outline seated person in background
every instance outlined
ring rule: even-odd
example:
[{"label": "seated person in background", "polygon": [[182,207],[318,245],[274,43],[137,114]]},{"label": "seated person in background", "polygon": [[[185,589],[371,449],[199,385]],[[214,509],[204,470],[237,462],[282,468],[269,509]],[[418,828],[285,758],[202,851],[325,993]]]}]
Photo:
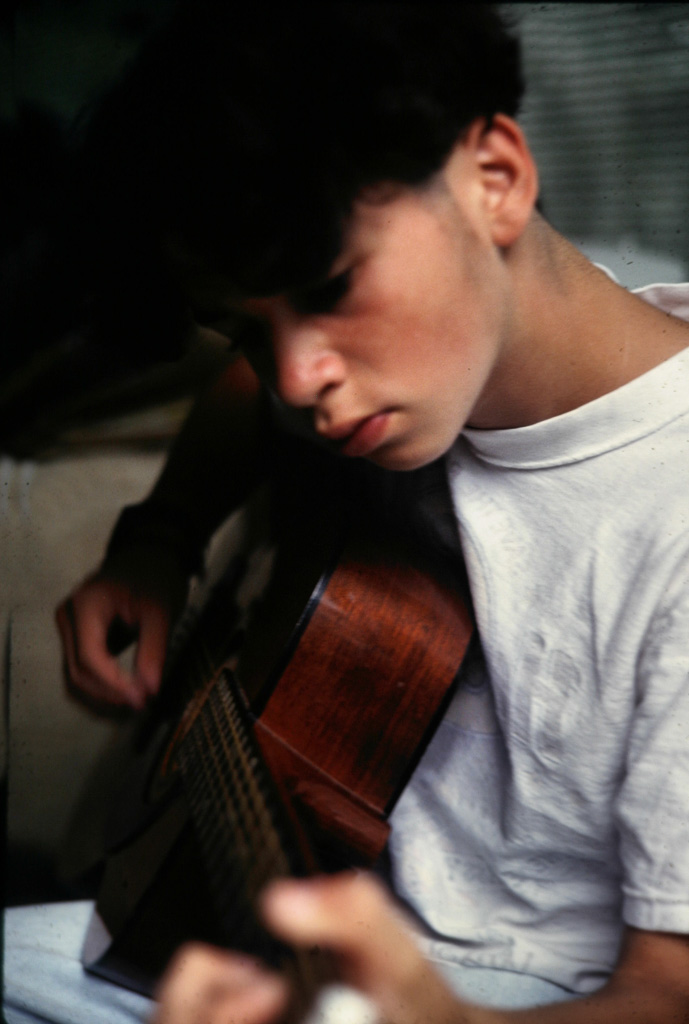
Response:
[{"label": "seated person in background", "polygon": [[[390,1022],[666,1022],[689,1020],[689,548],[684,481],[689,429],[689,294],[677,285],[631,295],[583,257],[537,211],[538,173],[516,116],[522,91],[517,44],[490,5],[329,5],[232,11],[190,3],[149,44],[93,121],[86,145],[91,186],[114,224],[93,223],[115,264],[133,250],[160,259],[197,318],[225,332],[242,355],[194,411],[150,500],[124,514],[103,564],[57,611],[70,688],[94,705],[142,707],[158,688],[168,631],[210,533],[261,477],[265,461],[261,382],[278,425],[311,436],[337,458],[365,460],[386,481],[434,465],[446,474],[479,637],[442,724],[392,814],[391,885],[424,925],[412,942],[386,894],[365,875],[280,884],[266,894],[265,914],[274,929],[298,942],[332,947],[347,978],[370,995]],[[279,982],[231,955],[203,947],[180,953],[161,989],[160,1024],[273,1020],[285,996]],[[117,616],[140,631],[136,668],[125,673],[107,651],[107,631]],[[453,994],[435,968],[452,977]]]}]

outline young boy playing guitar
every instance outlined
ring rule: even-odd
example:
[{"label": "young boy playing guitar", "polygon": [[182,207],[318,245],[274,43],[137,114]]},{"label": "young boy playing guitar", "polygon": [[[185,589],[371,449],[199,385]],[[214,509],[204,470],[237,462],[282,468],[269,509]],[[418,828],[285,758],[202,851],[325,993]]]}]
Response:
[{"label": "young boy playing guitar", "polygon": [[[384,476],[437,464],[446,474],[480,639],[448,712],[392,815],[391,885],[424,925],[414,938],[386,890],[365,873],[277,883],[264,894],[265,920],[276,933],[296,944],[329,947],[345,979],[368,995],[389,1024],[519,1021],[548,1024],[689,1021],[689,547],[685,489],[689,425],[689,292],[676,285],[629,294],[555,231],[537,209],[538,173],[516,116],[522,89],[517,45],[489,5],[346,5],[242,11],[193,3],[153,40],[95,120],[90,139],[92,187],[115,210],[111,265],[138,257],[136,225],[196,316],[226,334],[242,355],[194,412],[149,500],[124,515],[102,566],[57,611],[70,689],[92,704],[143,707],[158,688],[168,631],[209,534],[262,474],[259,380],[278,424],[311,437],[339,458],[365,460]],[[281,979],[232,954],[205,946],[182,950],[161,985],[157,1024],[263,1024],[278,1018],[287,996]],[[116,617],[140,631],[136,667],[126,674],[107,650],[107,633]]]}]

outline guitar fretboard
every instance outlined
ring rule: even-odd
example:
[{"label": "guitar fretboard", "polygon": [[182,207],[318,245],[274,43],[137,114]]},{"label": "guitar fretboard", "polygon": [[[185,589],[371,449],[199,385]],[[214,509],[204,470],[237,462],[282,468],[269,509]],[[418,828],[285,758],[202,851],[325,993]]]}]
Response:
[{"label": "guitar fretboard", "polygon": [[277,877],[305,873],[305,866],[291,832],[290,826],[253,736],[250,720],[232,673],[224,670],[199,711],[178,749],[177,756],[195,830],[214,896],[220,926],[229,944],[284,968],[285,958],[292,958],[280,943],[270,938],[258,920],[255,898],[268,881]]}]

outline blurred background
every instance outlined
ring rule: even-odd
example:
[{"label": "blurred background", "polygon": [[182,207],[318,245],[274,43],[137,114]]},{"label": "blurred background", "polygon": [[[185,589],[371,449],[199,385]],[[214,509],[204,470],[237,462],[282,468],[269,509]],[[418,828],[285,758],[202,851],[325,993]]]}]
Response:
[{"label": "blurred background", "polygon": [[689,3],[580,3],[564,2],[552,4],[504,4],[521,27],[528,90],[522,120],[540,166],[545,212],[552,224],[594,259],[603,260],[629,288],[653,282],[685,280],[689,262]]},{"label": "blurred background", "polygon": [[[83,781],[118,735],[119,726],[93,718],[64,698],[53,608],[74,583],[96,565],[119,508],[146,495],[196,391],[221,367],[223,356],[202,338],[184,360],[149,368],[103,350],[83,335],[75,268],[68,257],[69,227],[62,215],[67,186],[64,131],[106,85],[168,8],[168,0],[16,0],[2,7],[0,34],[0,638],[3,644],[4,720],[3,763],[10,768],[7,796],[7,902],[16,903],[69,897],[81,891],[74,879],[91,854],[90,840],[73,822],[84,819]],[[605,263],[625,286],[685,280],[689,268],[689,4],[583,3],[503,4],[522,34],[528,90],[522,120],[541,168],[543,212],[592,259]]]}]

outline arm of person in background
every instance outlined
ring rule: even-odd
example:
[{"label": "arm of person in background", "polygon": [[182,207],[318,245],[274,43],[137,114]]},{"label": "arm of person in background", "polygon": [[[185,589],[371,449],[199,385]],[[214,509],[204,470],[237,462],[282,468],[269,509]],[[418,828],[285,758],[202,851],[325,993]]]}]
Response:
[{"label": "arm of person in background", "polygon": [[[503,1010],[478,1006],[462,1000],[419,952],[404,918],[376,878],[363,874],[352,873],[303,881],[283,880],[272,885],[264,894],[262,910],[270,929],[291,944],[329,949],[334,955],[340,979],[368,996],[386,1024],[619,1024],[624,1020],[641,1024],[669,1024],[689,1021],[689,937],[627,929],[618,965],[607,984],[595,994],[532,1009]],[[278,1021],[289,999],[286,985],[280,978],[249,959],[208,946],[190,944],[176,954],[161,983],[153,1024],[270,1024]]]},{"label": "arm of person in background", "polygon": [[[214,531],[234,509],[239,507],[262,476],[264,449],[259,382],[244,359],[236,359],[196,402],[147,501],[124,515],[114,533],[103,564],[65,599],[55,613],[63,648],[67,686],[71,693],[96,711],[126,707],[140,709],[159,688],[170,627],[184,605],[194,564],[201,564],[203,549]],[[139,637],[133,669],[127,672],[110,649],[113,625],[119,621]]]}]

